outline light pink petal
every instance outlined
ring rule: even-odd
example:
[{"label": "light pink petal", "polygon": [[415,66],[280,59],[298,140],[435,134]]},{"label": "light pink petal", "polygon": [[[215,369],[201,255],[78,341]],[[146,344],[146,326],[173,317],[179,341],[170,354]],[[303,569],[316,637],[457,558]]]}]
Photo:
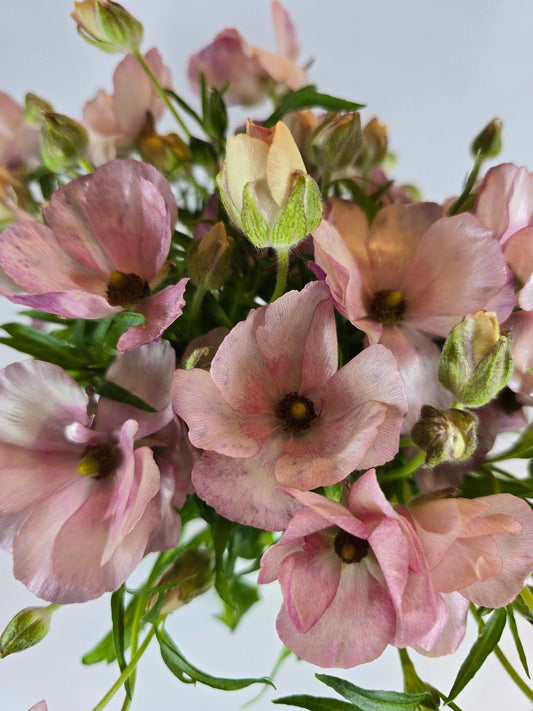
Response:
[{"label": "light pink petal", "polygon": [[272,16],[276,40],[277,49],[279,55],[293,61],[297,59],[299,53],[299,49],[296,36],[295,28],[288,13],[278,0],[272,1]]},{"label": "light pink petal", "polygon": [[107,136],[116,137],[122,132],[113,110],[113,101],[111,96],[103,89],[99,89],[95,97],[86,103],[83,110],[83,121],[85,126],[92,132]]},{"label": "light pink petal", "polygon": [[374,525],[378,524],[380,519],[384,517],[391,517],[398,520],[398,516],[382,491],[377,480],[375,469],[370,469],[357,479],[348,491],[347,500],[347,504],[348,508],[353,515],[359,518],[363,519],[369,516]]},{"label": "light pink petal", "polygon": [[114,92],[113,99],[113,107],[116,118],[123,132],[135,142],[146,123],[147,118],[146,113],[150,111],[153,98],[153,90],[151,82],[135,57],[129,53],[120,63],[115,70],[113,77]]},{"label": "light pink petal", "polygon": [[29,711],[48,711],[48,707],[45,701],[43,700],[42,700],[30,708]]},{"label": "light pink petal", "polygon": [[3,294],[12,302],[68,318],[77,318],[90,319],[105,318],[121,311],[120,307],[110,306],[106,299],[99,295],[77,290],[79,291],[69,291],[28,295],[13,295]]},{"label": "light pink petal", "polygon": [[287,526],[294,514],[301,506],[295,499],[276,488],[277,484],[273,471],[275,459],[277,454],[275,441],[269,440],[256,455],[245,459],[230,458],[209,451],[204,453],[193,468],[192,480],[197,494],[220,514],[229,519],[244,524],[267,530],[282,530]]},{"label": "light pink petal", "polygon": [[479,537],[457,540],[451,545],[441,563],[431,571],[431,579],[435,590],[444,593],[459,590],[471,584],[500,574],[502,570],[502,562],[499,556],[496,543],[491,536],[479,536]]},{"label": "light pink petal", "polygon": [[513,360],[513,372],[508,387],[515,392],[523,394],[528,396],[533,394],[533,373],[529,370],[533,365],[533,312],[518,311],[513,313],[509,319],[502,326],[502,330],[510,329],[512,333],[511,348]]},{"label": "light pink petal", "polygon": [[161,517],[161,521],[157,529],[152,533],[146,547],[146,553],[158,551],[168,550],[174,547],[178,544],[181,533],[181,519],[176,510],[175,504],[176,484],[176,478],[172,472],[164,473],[160,466],[161,476],[160,488],[156,497],[152,500],[160,513]]},{"label": "light pink petal", "polygon": [[407,304],[405,322],[412,327],[445,338],[451,328],[467,314],[486,308],[489,303],[501,322],[510,314],[514,305],[514,289],[499,244],[492,233],[481,224],[478,219],[466,212],[459,215],[441,218],[429,228],[421,239],[400,287]]},{"label": "light pink petal", "polygon": [[184,370],[177,369],[174,377],[173,400],[174,411],[188,424],[190,441],[195,447],[212,450],[230,457],[250,457],[255,454],[279,425],[277,418],[272,413],[258,414],[248,414],[233,409],[228,406],[208,373],[200,369]]},{"label": "light pink petal", "polygon": [[70,452],[77,450],[65,436],[65,428],[73,422],[89,425],[86,396],[72,377],[58,366],[46,362],[34,360],[28,360],[10,364],[0,372],[0,397],[2,404],[0,411],[0,441],[10,444],[43,452]]},{"label": "light pink petal", "polygon": [[336,596],[327,609],[326,613],[305,633],[298,632],[290,620],[285,605],[281,608],[276,625],[280,638],[296,655],[313,664],[323,667],[348,668],[371,661],[379,656],[393,637],[396,625],[396,616],[390,599],[383,587],[366,571],[364,562],[343,566]]},{"label": "light pink petal", "polygon": [[152,296],[143,299],[134,310],[146,317],[146,322],[129,328],[119,339],[117,346],[119,351],[128,351],[158,339],[163,333],[181,315],[185,303],[184,294],[189,278],[183,278],[178,283],[166,287]]},{"label": "light pink petal", "polygon": [[456,651],[463,639],[466,629],[469,601],[456,591],[438,596],[445,606],[445,613],[447,613],[447,620],[445,625],[439,632],[438,628],[441,624],[442,612],[436,624],[437,637],[434,630],[418,641],[413,647],[419,653],[429,657],[436,657],[452,653]]}]

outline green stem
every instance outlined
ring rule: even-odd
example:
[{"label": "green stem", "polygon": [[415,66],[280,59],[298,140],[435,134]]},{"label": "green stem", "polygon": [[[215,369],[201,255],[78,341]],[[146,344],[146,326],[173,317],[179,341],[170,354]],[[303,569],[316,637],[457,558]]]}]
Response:
[{"label": "green stem", "polygon": [[521,591],[521,595],[527,605],[532,612],[533,612],[533,594],[527,586]]},{"label": "green stem", "polygon": [[386,473],[386,479],[389,480],[408,478],[412,473],[421,467],[424,463],[426,455],[424,451],[420,451],[412,460],[392,471]]},{"label": "green stem", "polygon": [[128,679],[135,669],[140,659],[144,653],[155,633],[156,629],[155,625],[153,625],[136,652],[132,657],[129,663],[125,668],[120,676],[109,690],[96,706],[91,711],[102,711],[108,703],[123,685],[126,679]]},{"label": "green stem", "polygon": [[289,259],[290,248],[277,250],[277,279],[275,289],[271,299],[269,303],[273,302],[283,294],[286,285],[288,273]]},{"label": "green stem", "polygon": [[[146,600],[146,595],[140,595],[137,600],[135,614],[132,625],[131,648],[131,656],[133,657],[137,651],[140,629],[140,624]],[[126,695],[121,711],[127,711],[132,703],[136,678],[136,667],[130,675],[130,696]]]},{"label": "green stem", "polygon": [[82,158],[79,162],[79,166],[84,169],[87,173],[92,173],[93,171],[93,167],[90,163],[86,158]]},{"label": "green stem", "polygon": [[173,116],[188,138],[191,138],[191,134],[172,104],[166,92],[153,73],[139,50],[135,50],[133,53],[136,58],[152,83],[155,89]]},{"label": "green stem", "polygon": [[204,297],[206,293],[206,289],[202,287],[198,286],[194,295],[192,299],[191,304],[189,311],[189,336],[193,337],[194,333],[194,327],[196,323]]},{"label": "green stem", "polygon": [[511,678],[529,700],[533,701],[533,691],[524,681],[516,671],[498,645],[494,649],[495,655],[498,659]]}]

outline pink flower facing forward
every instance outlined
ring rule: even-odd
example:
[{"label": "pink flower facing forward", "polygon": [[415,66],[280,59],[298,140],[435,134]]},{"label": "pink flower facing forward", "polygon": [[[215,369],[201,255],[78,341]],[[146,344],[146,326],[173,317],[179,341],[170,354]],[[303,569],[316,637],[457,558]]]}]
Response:
[{"label": "pink flower facing forward", "polygon": [[277,46],[277,54],[249,45],[236,29],[227,29],[219,33],[210,45],[191,57],[188,69],[188,76],[194,87],[199,91],[201,74],[204,74],[207,84],[220,90],[230,81],[223,98],[230,103],[253,104],[263,100],[276,84],[288,87],[294,91],[306,85],[306,70],[295,63],[299,53],[294,26],[286,10],[275,0],[272,4],[272,13]]},{"label": "pink flower facing forward", "polygon": [[174,353],[168,344],[154,343],[118,357],[107,378],[123,385],[142,373],[146,383],[141,393],[158,412],[150,413],[102,398],[98,403],[95,416],[88,414],[86,395],[69,375],[53,364],[32,360],[7,366],[0,377],[0,543],[13,551],[15,577],[41,598],[58,603],[81,602],[118,588],[135,568],[146,551],[154,549],[154,542],[165,541],[172,546],[179,540],[180,522],[175,510],[169,517],[166,488],[149,446],[136,445],[136,440],[166,425],[173,418],[168,398],[174,366]]},{"label": "pink flower facing forward", "polygon": [[432,203],[388,206],[379,211],[370,226],[364,212],[357,205],[333,199],[329,216],[314,233],[315,259],[329,285],[338,308],[356,327],[364,330],[370,343],[380,342],[389,347],[396,357],[407,391],[410,409],[404,426],[407,432],[417,419],[420,406],[425,403],[448,408],[452,396],[438,384],[437,374],[440,351],[428,336],[444,337],[467,314],[482,309],[495,311],[501,323],[511,311],[514,301],[512,279],[495,236],[470,214],[442,218],[442,208]]},{"label": "pink flower facing forward", "polygon": [[[156,92],[150,80],[135,57],[129,53],[118,65],[113,76],[114,93],[111,97],[105,90],[100,89],[94,99],[86,103],[83,114],[83,119],[91,137],[90,152],[91,157],[97,166],[116,157],[117,153],[122,155],[133,148],[141,133],[147,124],[147,120],[157,124],[162,117],[165,109],[164,102]],[[172,80],[170,70],[163,62],[160,53],[155,47],[145,54],[144,59],[162,87],[172,89]]]},{"label": "pink flower facing forward", "polygon": [[166,259],[177,218],[176,204],[168,183],[154,167],[135,161],[112,161],[89,175],[74,180],[54,193],[44,215],[50,227],[34,222],[20,222],[6,229],[0,237],[0,262],[7,273],[28,295],[23,295],[1,290],[11,301],[69,318],[97,319],[112,315],[124,310],[140,313],[147,319],[144,324],[131,327],[119,339],[118,350],[130,350],[156,339],[181,315],[184,302],[183,296],[187,280],[183,279],[150,296],[150,289],[164,278],[168,270]]},{"label": "pink flower facing forward", "polygon": [[193,483],[199,496],[223,515],[238,522],[271,530],[284,529],[299,504],[276,488],[277,484],[307,490],[341,481],[354,470],[382,464],[392,459],[398,449],[399,432],[406,405],[404,389],[392,354],[383,346],[373,346],[337,370],[337,345],[333,307],[325,283],[312,282],[300,292],[289,292],[272,304],[251,311],[245,322],[238,323],[221,344],[212,362],[210,373],[200,369],[176,371],[173,395],[174,410],[187,422],[191,444],[205,451],[193,469]]},{"label": "pink flower facing forward", "polygon": [[263,555],[258,582],[265,584],[279,578],[284,602],[277,620],[279,638],[296,654],[311,663],[324,667],[350,667],[371,661],[379,656],[389,643],[404,648],[431,632],[435,640],[446,621],[446,612],[433,592],[425,559],[416,535],[408,520],[394,511],[379,487],[374,470],[369,470],[348,489],[345,506],[311,492],[290,491],[305,507],[296,513],[280,540]]}]

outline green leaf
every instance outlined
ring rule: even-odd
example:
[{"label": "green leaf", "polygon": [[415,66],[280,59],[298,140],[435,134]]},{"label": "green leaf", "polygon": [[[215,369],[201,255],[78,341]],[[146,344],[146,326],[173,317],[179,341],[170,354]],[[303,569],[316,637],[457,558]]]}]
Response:
[{"label": "green leaf", "polygon": [[319,93],[314,85],[309,85],[287,95],[283,100],[279,108],[268,117],[264,125],[270,128],[286,114],[293,111],[317,107],[326,109],[330,111],[355,111],[365,107],[365,105],[335,97],[327,94]]},{"label": "green leaf", "polygon": [[508,605],[506,609],[507,611],[507,617],[510,630],[523,668],[528,678],[532,678],[530,676],[526,655],[518,631],[512,605]]},{"label": "green leaf", "polygon": [[465,204],[473,188],[479,172],[482,162],[481,152],[478,150],[471,172],[466,180],[464,188],[461,194],[449,209],[447,214],[450,216],[458,214],[466,206]]},{"label": "green leaf", "polygon": [[533,455],[533,423],[530,423],[523,431],[517,440],[510,448],[499,454],[486,460],[489,462],[495,462],[502,461],[506,459],[517,458],[525,458],[530,459]]},{"label": "green leaf", "polygon": [[460,668],[460,669],[447,698],[447,702],[451,701],[456,698],[459,694],[473,678],[488,656],[495,648],[500,638],[505,626],[506,616],[506,611],[504,607],[495,611],[491,616],[483,628],[478,637]]},{"label": "green leaf", "polygon": [[198,669],[188,662],[168,635],[164,629],[156,630],[162,657],[165,664],[175,676],[186,683],[199,682],[210,687],[227,691],[238,690],[249,686],[256,683],[269,684],[275,688],[270,679],[264,677],[260,678],[250,678],[234,679],[214,677]]},{"label": "green leaf", "polygon": [[86,359],[79,355],[78,351],[71,345],[50,334],[20,323],[8,323],[0,326],[11,338],[0,337],[0,342],[40,360],[54,363],[67,370],[77,370],[86,367]]},{"label": "green leaf", "polygon": [[315,697],[308,695],[296,695],[294,696],[284,697],[272,700],[273,704],[282,704],[307,709],[310,711],[356,711],[356,707],[344,701],[331,698],[319,697]]},{"label": "green leaf", "polygon": [[96,378],[91,381],[95,391],[102,396],[121,403],[129,405],[143,411],[151,413],[157,412],[157,410],[143,400],[126,389],[111,381],[109,381],[104,378]]},{"label": "green leaf", "polygon": [[408,694],[400,692],[379,690],[366,690],[356,686],[345,680],[325,674],[315,674],[317,679],[333,689],[347,700],[355,704],[355,708],[361,711],[415,711],[421,704],[431,708],[435,708],[435,702],[431,693],[427,692],[416,694]]},{"label": "green leaf", "polygon": [[[127,664],[125,657],[124,620],[124,588],[122,585],[119,589],[112,593],[111,598],[112,634],[116,658],[121,672],[126,668]],[[131,699],[131,688],[129,676],[125,681],[124,685],[127,696]]]}]

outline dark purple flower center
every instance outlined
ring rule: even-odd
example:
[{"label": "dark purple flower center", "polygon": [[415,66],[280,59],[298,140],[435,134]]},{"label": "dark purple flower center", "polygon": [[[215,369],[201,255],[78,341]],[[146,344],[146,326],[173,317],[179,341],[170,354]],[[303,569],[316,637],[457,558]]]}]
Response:
[{"label": "dark purple flower center", "polygon": [[359,562],[367,556],[370,548],[368,541],[355,536],[342,529],[340,529],[336,535],[334,541],[334,548],[335,552],[342,561],[349,564]]},{"label": "dark purple flower center", "polygon": [[406,303],[403,298],[401,292],[396,290],[381,290],[376,293],[370,303],[368,311],[370,318],[381,323],[393,323],[402,320],[406,309]]},{"label": "dark purple flower center", "polygon": [[113,472],[119,462],[119,453],[116,447],[109,443],[105,442],[95,445],[88,445],[85,449],[77,468],[79,473],[83,476],[87,476],[96,479],[101,479],[106,477]]},{"label": "dark purple flower center", "polygon": [[295,392],[291,392],[282,398],[276,407],[275,413],[279,420],[284,431],[291,433],[298,432],[309,428],[312,422],[317,419],[313,402]]},{"label": "dark purple flower center", "polygon": [[124,273],[119,271],[111,272],[106,293],[106,297],[110,305],[115,306],[120,306],[124,308],[128,308],[137,304],[144,298],[150,294],[148,282],[138,275],[133,273]]}]

